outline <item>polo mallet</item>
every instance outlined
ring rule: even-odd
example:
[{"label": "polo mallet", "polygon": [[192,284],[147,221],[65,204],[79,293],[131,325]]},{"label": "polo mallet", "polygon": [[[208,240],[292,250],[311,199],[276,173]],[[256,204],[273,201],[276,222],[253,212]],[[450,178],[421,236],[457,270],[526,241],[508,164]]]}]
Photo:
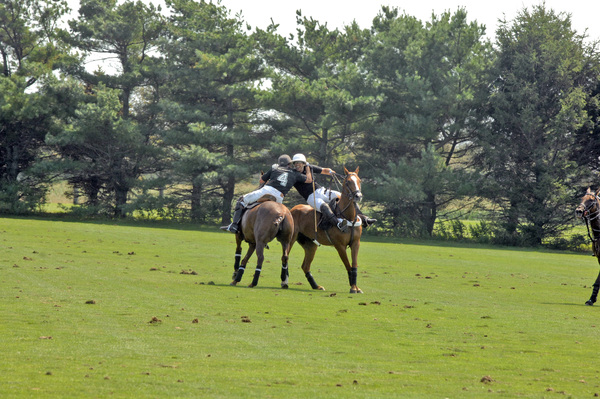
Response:
[{"label": "polo mallet", "polygon": [[315,238],[313,239],[313,243],[314,243],[318,246],[322,245],[317,241],[317,220],[316,199],[316,195],[314,178],[314,174],[311,169],[309,165],[307,165],[311,174],[312,179],[313,197],[314,204],[313,205],[315,228]]}]

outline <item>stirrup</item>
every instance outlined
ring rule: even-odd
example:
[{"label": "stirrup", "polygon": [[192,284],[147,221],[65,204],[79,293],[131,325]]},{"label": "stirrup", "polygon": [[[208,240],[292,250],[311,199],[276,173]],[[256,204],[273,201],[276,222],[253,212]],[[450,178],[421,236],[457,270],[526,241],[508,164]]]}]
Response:
[{"label": "stirrup", "polygon": [[232,223],[227,226],[221,226],[220,229],[223,230],[228,231],[233,233],[237,233],[238,231],[238,226]]}]

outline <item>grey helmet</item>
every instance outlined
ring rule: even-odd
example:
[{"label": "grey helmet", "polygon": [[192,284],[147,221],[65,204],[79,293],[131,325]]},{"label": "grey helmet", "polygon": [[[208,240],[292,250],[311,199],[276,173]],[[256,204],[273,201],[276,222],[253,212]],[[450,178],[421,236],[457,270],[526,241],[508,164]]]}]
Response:
[{"label": "grey helmet", "polygon": [[278,159],[278,165],[281,166],[288,166],[292,161],[289,155],[285,154],[282,154]]}]

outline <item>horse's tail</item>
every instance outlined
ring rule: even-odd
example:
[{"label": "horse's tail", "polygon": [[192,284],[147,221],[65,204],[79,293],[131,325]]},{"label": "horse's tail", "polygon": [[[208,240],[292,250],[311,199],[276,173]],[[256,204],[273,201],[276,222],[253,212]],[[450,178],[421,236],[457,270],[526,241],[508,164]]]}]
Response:
[{"label": "horse's tail", "polygon": [[274,224],[274,225],[279,226],[284,219],[285,217],[286,216],[282,214],[280,215],[275,219]]}]

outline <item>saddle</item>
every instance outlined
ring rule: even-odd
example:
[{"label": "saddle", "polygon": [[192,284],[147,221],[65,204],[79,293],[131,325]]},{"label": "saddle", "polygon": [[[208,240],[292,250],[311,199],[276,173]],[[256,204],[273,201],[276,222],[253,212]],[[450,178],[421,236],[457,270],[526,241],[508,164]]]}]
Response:
[{"label": "saddle", "polygon": [[261,204],[268,201],[275,201],[276,203],[276,199],[273,195],[269,194],[266,194],[261,197],[255,202],[248,205],[245,209],[248,210],[260,205]]}]

